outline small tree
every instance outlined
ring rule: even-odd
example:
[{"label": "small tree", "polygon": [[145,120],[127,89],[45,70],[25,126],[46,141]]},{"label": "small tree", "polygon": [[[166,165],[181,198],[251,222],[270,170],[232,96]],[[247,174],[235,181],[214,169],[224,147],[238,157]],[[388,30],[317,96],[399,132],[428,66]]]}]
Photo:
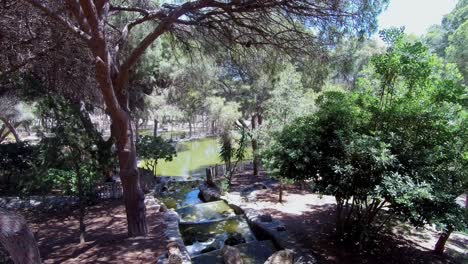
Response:
[{"label": "small tree", "polygon": [[[46,183],[49,188],[56,188],[62,191],[63,194],[74,195],[78,196],[79,214],[80,243],[85,243],[86,229],[84,220],[86,213],[86,207],[94,200],[96,193],[96,187],[97,183],[103,180],[103,176],[108,169],[108,162],[112,162],[112,159],[108,159],[112,154],[104,154],[104,149],[99,148],[102,138],[96,133],[89,133],[82,119],[81,111],[84,111],[84,105],[80,104],[81,107],[72,107],[67,101],[60,97],[48,97],[41,102],[38,107],[40,116],[50,118],[53,122],[51,131],[55,136],[48,138],[44,138],[41,142],[42,151],[41,155],[42,163],[41,169],[43,176],[38,179],[42,184]],[[101,161],[103,157],[106,161]]]},{"label": "small tree", "polygon": [[228,186],[230,189],[232,178],[238,163],[244,159],[247,143],[247,135],[244,129],[242,129],[239,138],[235,139],[231,130],[226,130],[221,134],[220,141],[221,148],[220,149],[220,156],[221,160],[225,163],[226,169],[225,176],[228,182]]},{"label": "small tree", "polygon": [[142,136],[137,145],[137,149],[139,157],[145,160],[145,167],[150,170],[156,175],[156,171],[158,160],[163,159],[166,161],[172,161],[173,157],[176,156],[176,150],[171,141],[165,141],[162,137],[158,136]]}]

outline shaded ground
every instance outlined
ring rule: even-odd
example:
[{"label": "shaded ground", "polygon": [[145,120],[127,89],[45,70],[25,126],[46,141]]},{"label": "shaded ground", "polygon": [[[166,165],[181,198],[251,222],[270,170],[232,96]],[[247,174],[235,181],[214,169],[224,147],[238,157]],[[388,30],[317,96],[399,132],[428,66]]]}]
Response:
[{"label": "shaded ground", "polygon": [[159,255],[163,253],[166,247],[166,243],[164,235],[165,227],[162,221],[162,216],[153,209],[147,211],[149,230],[148,237],[127,238],[125,209],[122,201],[106,201],[90,208],[86,217],[87,235],[87,241],[83,246],[79,245],[78,219],[71,213],[63,213],[34,215],[27,212],[27,218],[38,242],[43,263],[155,263]]},{"label": "shaded ground", "polygon": [[[346,264],[363,263],[468,263],[468,236],[460,233],[452,234],[446,246],[446,255],[442,257],[432,253],[432,249],[438,238],[437,231],[429,229],[416,229],[404,224],[390,227],[375,236],[362,252],[345,247],[338,243],[335,234],[334,224],[335,214],[335,199],[330,196],[320,196],[301,189],[296,186],[287,186],[283,204],[277,203],[278,193],[277,189],[256,191],[256,200],[249,198],[249,203],[259,210],[270,213],[276,218],[284,222],[292,240],[300,246],[304,252],[312,254],[317,257],[320,263],[342,263]],[[235,176],[234,181],[235,185],[233,189],[237,191],[256,180],[248,170],[247,172]]]}]

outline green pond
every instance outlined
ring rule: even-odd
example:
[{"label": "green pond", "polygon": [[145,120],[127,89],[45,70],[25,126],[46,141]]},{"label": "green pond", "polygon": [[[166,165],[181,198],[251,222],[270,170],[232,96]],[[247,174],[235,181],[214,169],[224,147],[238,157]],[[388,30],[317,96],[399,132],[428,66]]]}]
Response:
[{"label": "green pond", "polygon": [[[219,155],[220,146],[218,142],[218,138],[212,137],[207,138],[178,142],[176,147],[177,151],[177,156],[170,161],[159,160],[156,170],[156,176],[179,176],[187,178],[199,178],[205,176],[205,169],[210,166],[217,164],[222,164]],[[250,148],[248,149],[245,158],[247,159],[252,156]],[[144,167],[144,162],[143,160],[139,166]]]},{"label": "green pond", "polygon": [[[156,170],[156,176],[180,176],[189,178],[192,177],[200,177],[205,175],[205,169],[209,166],[222,163],[219,157],[219,146],[217,138],[206,138],[180,142],[177,143],[177,156],[170,161],[159,160]],[[144,161],[143,161],[140,166],[144,166]]]}]

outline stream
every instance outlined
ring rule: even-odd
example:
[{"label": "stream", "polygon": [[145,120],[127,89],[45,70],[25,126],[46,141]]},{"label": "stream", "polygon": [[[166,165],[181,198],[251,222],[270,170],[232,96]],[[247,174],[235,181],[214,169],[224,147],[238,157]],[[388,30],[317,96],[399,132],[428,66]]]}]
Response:
[{"label": "stream", "polygon": [[165,191],[156,197],[164,202],[167,207],[173,209],[179,214],[180,218],[179,228],[184,242],[191,257],[193,263],[224,263],[219,250],[226,244],[237,248],[241,251],[241,255],[245,264],[263,264],[268,257],[276,251],[276,249],[271,241],[259,241],[250,228],[243,214],[237,214],[225,201],[219,201],[204,203],[198,198],[199,191],[197,182],[170,181]]}]

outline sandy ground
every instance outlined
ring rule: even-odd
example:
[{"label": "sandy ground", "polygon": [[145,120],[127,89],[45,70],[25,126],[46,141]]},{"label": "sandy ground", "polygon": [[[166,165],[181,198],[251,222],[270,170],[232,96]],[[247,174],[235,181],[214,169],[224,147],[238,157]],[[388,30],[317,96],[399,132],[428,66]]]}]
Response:
[{"label": "sandy ground", "polygon": [[79,245],[79,223],[74,213],[63,213],[35,215],[26,214],[28,220],[38,242],[42,260],[44,264],[60,263],[155,263],[159,255],[163,253],[166,247],[166,243],[164,235],[165,227],[162,221],[162,215],[154,210],[147,210],[149,230],[149,235],[145,237],[128,238],[127,233],[125,210],[122,201],[108,201],[89,208],[86,219],[87,233],[87,242],[83,245]]},{"label": "sandy ground", "polygon": [[[445,256],[438,256],[431,252],[438,238],[438,234],[436,230],[429,228],[416,229],[404,224],[390,226],[385,230],[375,236],[371,242],[360,252],[341,246],[335,237],[334,221],[335,217],[335,199],[330,196],[322,196],[305,191],[296,186],[289,186],[284,195],[284,203],[278,203],[278,189],[256,191],[254,195],[248,196],[249,206],[268,213],[284,222],[292,240],[302,247],[302,251],[316,256],[320,263],[342,263],[346,264],[363,263],[468,263],[468,235],[460,233],[453,233],[447,243]],[[238,190],[255,181],[248,171],[243,175],[236,175],[234,190]],[[265,175],[261,175],[261,179],[265,179]]]}]

